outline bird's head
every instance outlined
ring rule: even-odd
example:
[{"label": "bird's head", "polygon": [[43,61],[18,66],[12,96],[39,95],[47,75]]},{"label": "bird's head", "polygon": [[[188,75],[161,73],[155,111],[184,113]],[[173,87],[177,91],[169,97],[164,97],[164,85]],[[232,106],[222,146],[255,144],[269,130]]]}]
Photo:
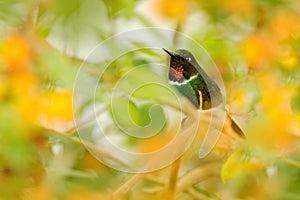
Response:
[{"label": "bird's head", "polygon": [[198,74],[199,73],[197,69],[199,65],[198,64],[192,53],[187,50],[183,49],[180,49],[173,52],[167,50],[163,48],[164,51],[169,55],[170,55],[170,64],[169,79],[172,81],[181,82],[185,80],[187,80],[191,77]]}]

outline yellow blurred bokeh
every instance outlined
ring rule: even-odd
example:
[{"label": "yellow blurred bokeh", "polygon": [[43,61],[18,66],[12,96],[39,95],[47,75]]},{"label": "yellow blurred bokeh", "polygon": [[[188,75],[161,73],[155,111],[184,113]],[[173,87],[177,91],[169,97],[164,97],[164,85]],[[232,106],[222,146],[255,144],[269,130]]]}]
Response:
[{"label": "yellow blurred bokeh", "polygon": [[183,19],[188,13],[191,2],[190,0],[151,0],[151,3],[153,11],[154,12],[159,16],[166,17],[173,19],[179,20],[179,21]]},{"label": "yellow blurred bokeh", "polygon": [[73,117],[72,93],[70,90],[62,89],[60,90],[52,91],[48,91],[44,93],[41,99],[41,103],[42,111],[41,115],[42,117],[48,125],[52,126],[57,124],[62,126],[72,121]]},{"label": "yellow blurred bokeh", "polygon": [[[76,200],[113,199],[117,200],[166,199],[165,194],[173,194],[173,200],[212,199],[280,199],[298,200],[300,195],[300,61],[300,1],[244,0],[212,1],[188,0],[108,1],[43,1],[16,1],[2,0],[0,9],[0,176],[3,180],[0,189],[0,199],[45,200],[59,199]],[[224,93],[228,94],[221,110],[228,109],[222,128],[213,126],[215,117],[210,111],[204,111],[197,130],[196,138],[175,165],[163,166],[158,171],[143,173],[133,166],[142,166],[136,157],[162,149],[176,137],[178,126],[191,128],[196,118],[189,118],[189,112],[185,112],[184,120],[173,123],[172,118],[182,113],[164,92],[152,98],[156,91],[140,90],[134,98],[128,94],[139,80],[151,72],[155,78],[161,80],[160,85],[169,82],[163,71],[148,66],[154,63],[166,66],[169,61],[161,48],[173,50],[184,48],[194,53],[206,52],[195,56],[203,68],[214,79],[219,74],[218,84],[224,85]],[[132,130],[131,122],[142,127],[153,121],[150,117],[152,106],[158,104],[167,121],[155,137],[143,138],[133,137],[119,126],[112,112],[111,98],[121,98],[130,99],[134,106],[127,116],[123,107],[115,114]],[[129,37],[110,46],[106,42],[122,36],[122,32],[139,28],[149,32],[138,37]],[[200,159],[198,154],[204,140],[213,144],[207,157]],[[139,77],[122,78],[141,64],[147,67]],[[126,146],[127,150],[119,154],[116,147],[108,148],[106,137],[113,142]],[[114,61],[116,50],[129,51],[130,56]],[[89,59],[92,48],[102,46],[100,54]],[[215,142],[207,133],[210,127],[218,135]],[[237,124],[246,135],[245,139],[236,135]],[[115,83],[122,79],[122,84],[114,97]],[[99,87],[93,92],[89,87],[91,83],[97,83]],[[173,35],[152,27],[173,30]],[[143,108],[145,101],[150,108]],[[136,170],[139,174],[126,173]],[[131,148],[139,152],[127,152]],[[127,157],[127,153],[133,153],[133,157]],[[108,166],[98,160],[107,161]],[[123,167],[129,170],[117,171]],[[81,74],[84,79],[80,83]],[[164,157],[155,161],[160,162]]]},{"label": "yellow blurred bokeh", "polygon": [[19,35],[13,35],[3,42],[1,48],[1,56],[3,60],[3,61],[7,66],[9,71],[18,71],[22,70],[27,67],[29,63],[30,57],[31,56],[30,47],[26,40],[21,36]]}]

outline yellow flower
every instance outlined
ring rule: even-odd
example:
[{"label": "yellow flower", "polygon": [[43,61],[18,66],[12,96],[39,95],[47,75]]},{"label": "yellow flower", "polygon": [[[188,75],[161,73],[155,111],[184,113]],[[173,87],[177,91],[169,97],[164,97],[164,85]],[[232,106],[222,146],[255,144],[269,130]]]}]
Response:
[{"label": "yellow flower", "polygon": [[299,117],[297,117],[295,113],[292,112],[290,102],[295,89],[294,85],[284,85],[278,75],[269,72],[257,76],[258,85],[260,89],[261,95],[261,106],[259,112],[261,116],[254,120],[249,131],[251,132],[249,140],[252,140],[253,144],[267,149],[279,153],[286,153],[294,150],[296,145],[298,145],[295,138],[300,136],[299,129]]},{"label": "yellow flower", "polygon": [[30,48],[27,42],[20,36],[16,35],[3,42],[2,47],[1,56],[4,62],[8,67],[10,70],[14,71],[18,71],[24,69],[28,63],[30,58]]},{"label": "yellow flower", "polygon": [[180,20],[185,17],[187,13],[190,0],[153,0],[152,5],[153,8],[155,12],[159,15],[164,17],[168,17],[173,18],[177,20]]},{"label": "yellow flower", "polygon": [[279,55],[278,57],[279,61],[282,65],[283,66],[288,69],[292,69],[296,67],[298,65],[299,61],[298,57],[296,53],[297,52],[292,51],[291,48],[287,47],[288,48],[283,48],[283,50],[279,51]]},{"label": "yellow flower", "polygon": [[0,100],[3,99],[7,91],[7,90],[6,87],[7,89],[6,81],[4,79],[0,78]]},{"label": "yellow flower", "polygon": [[288,55],[284,57],[282,57],[280,61],[282,65],[289,69],[292,69],[298,65],[299,61],[298,57],[294,55]]},{"label": "yellow flower", "polygon": [[249,91],[249,86],[247,89],[247,86],[243,84],[239,84],[238,86],[235,86],[231,94],[229,95],[233,96],[231,98],[232,100],[229,105],[230,106],[230,110],[234,112],[232,113],[245,113],[250,111],[252,105],[251,104],[253,100],[254,96],[254,94],[252,94],[252,91]]},{"label": "yellow flower", "polygon": [[42,101],[42,117],[46,122],[47,125],[61,124],[65,124],[71,121],[73,117],[72,100],[72,93],[71,91],[66,89],[61,89],[63,90],[59,90],[47,91],[44,95]]},{"label": "yellow flower", "polygon": [[237,152],[232,153],[223,166],[221,172],[221,178],[223,182],[226,182],[238,176],[239,175],[246,175],[250,173],[256,172],[264,169],[265,165],[266,164],[262,161],[256,158],[247,158],[241,150],[235,151]]}]

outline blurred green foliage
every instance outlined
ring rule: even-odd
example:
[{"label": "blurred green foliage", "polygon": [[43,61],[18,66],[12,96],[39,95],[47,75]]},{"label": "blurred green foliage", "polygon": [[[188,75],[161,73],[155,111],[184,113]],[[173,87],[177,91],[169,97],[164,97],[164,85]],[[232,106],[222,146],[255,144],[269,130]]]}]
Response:
[{"label": "blurred green foliage", "polygon": [[[166,114],[165,107],[177,110],[180,102],[177,98],[178,92],[168,84],[165,74],[168,69],[160,66],[167,65],[167,56],[152,47],[158,43],[165,48],[183,48],[179,32],[187,35],[205,49],[215,63],[225,85],[229,112],[246,119],[245,131],[248,138],[244,141],[222,138],[209,157],[201,160],[185,156],[182,162],[185,167],[179,177],[177,199],[262,199],[295,200],[299,198],[300,176],[299,140],[300,132],[300,38],[300,2],[287,0],[236,0],[220,1],[176,0],[118,1],[100,0],[35,1],[1,0],[0,5],[0,149],[0,198],[5,200],[16,199],[65,199],[69,200],[88,199],[108,199],[114,195],[121,199],[161,199],[168,185],[169,168],[143,175],[140,182],[133,184],[135,176],[117,171],[99,162],[93,155],[97,155],[111,163],[118,165],[123,161],[134,162],[106,150],[101,142],[102,132],[116,140],[127,148],[147,152],[155,151],[168,142],[164,140],[169,132],[173,134],[171,116]],[[105,46],[101,56],[94,60],[84,60],[88,53],[98,44],[121,32],[146,27],[160,27],[177,31],[172,36],[152,29],[143,37],[152,39],[147,44],[134,37],[120,43]],[[164,137],[139,143],[136,138],[124,135],[127,130],[141,136],[157,132]],[[207,71],[213,71],[209,59],[202,55],[196,55]],[[121,50],[131,51],[112,62],[110,58]],[[198,49],[194,45],[188,44],[184,46],[195,53]],[[104,127],[100,130],[96,128],[95,116]],[[94,103],[105,108],[94,113]],[[98,146],[90,143],[95,140],[99,142]]]}]

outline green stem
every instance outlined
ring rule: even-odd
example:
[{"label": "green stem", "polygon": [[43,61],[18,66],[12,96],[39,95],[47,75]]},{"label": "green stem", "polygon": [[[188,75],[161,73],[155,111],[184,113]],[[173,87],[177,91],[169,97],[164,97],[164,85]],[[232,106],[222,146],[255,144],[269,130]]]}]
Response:
[{"label": "green stem", "polygon": [[300,168],[300,162],[297,161],[292,159],[287,158],[283,158],[284,161],[289,164],[294,166],[295,167]]}]

